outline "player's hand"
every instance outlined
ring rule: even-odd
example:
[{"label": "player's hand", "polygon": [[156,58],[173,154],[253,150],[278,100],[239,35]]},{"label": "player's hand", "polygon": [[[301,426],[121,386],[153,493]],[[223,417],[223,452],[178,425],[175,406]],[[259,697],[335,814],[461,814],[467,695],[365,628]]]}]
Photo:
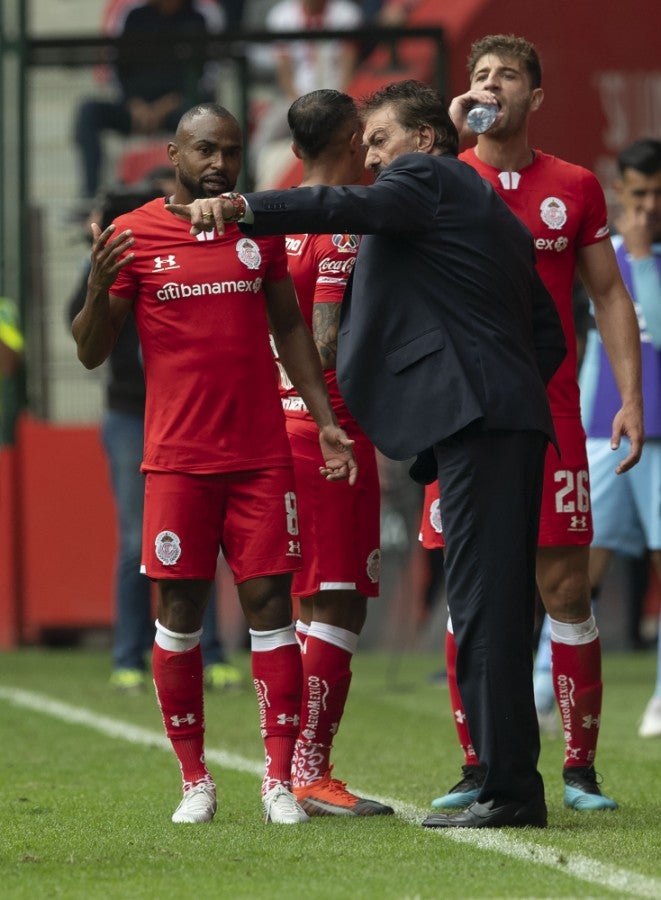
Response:
[{"label": "player's hand", "polygon": [[618,231],[623,237],[627,250],[632,257],[642,259],[652,255],[652,245],[654,241],[654,229],[651,217],[646,210],[638,208],[630,208],[623,211],[616,220],[615,224]]},{"label": "player's hand", "polygon": [[627,471],[637,464],[641,456],[645,439],[642,408],[632,405],[625,405],[616,414],[613,421],[611,441],[611,448],[614,450],[619,448],[622,438],[626,437],[630,444],[630,450],[626,458],[619,463],[615,470],[616,474],[621,474]]},{"label": "player's hand", "polygon": [[348,479],[350,485],[354,485],[358,475],[358,467],[352,449],[355,442],[349,438],[344,430],[336,425],[329,425],[320,429],[319,438],[322,454],[326,464],[319,469],[321,475],[329,481],[338,481]]},{"label": "player's hand", "polygon": [[477,104],[494,105],[498,106],[498,101],[494,94],[485,90],[471,90],[463,94],[454,97],[449,106],[448,112],[460,136],[461,137],[470,134],[474,136],[474,133],[470,130],[466,124],[466,118],[470,109]]},{"label": "player's hand", "polygon": [[135,254],[127,252],[134,243],[134,238],[131,231],[125,231],[113,237],[117,226],[111,225],[102,232],[97,223],[91,223],[92,238],[91,265],[88,280],[88,289],[90,293],[96,295],[105,293],[115,281],[120,270],[132,261]]},{"label": "player's hand", "polygon": [[219,234],[223,234],[225,229],[225,222],[234,220],[235,214],[235,209],[232,202],[222,197],[211,197],[209,198],[197,199],[188,204],[165,203],[165,207],[168,211],[185,220],[190,221],[191,225],[190,234],[196,235],[204,231],[210,231],[215,228]]}]

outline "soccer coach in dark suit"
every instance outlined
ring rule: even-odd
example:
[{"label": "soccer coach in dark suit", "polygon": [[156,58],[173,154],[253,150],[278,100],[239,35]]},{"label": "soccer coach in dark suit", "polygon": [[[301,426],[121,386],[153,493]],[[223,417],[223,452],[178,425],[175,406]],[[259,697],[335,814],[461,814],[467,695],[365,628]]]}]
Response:
[{"label": "soccer coach in dark suit", "polygon": [[385,455],[402,460],[420,454],[413,469],[419,479],[439,477],[447,562],[448,601],[458,645],[457,675],[477,752],[488,772],[477,801],[462,813],[430,815],[423,824],[429,827],[546,826],[547,817],[542,778],[537,770],[539,735],[532,690],[532,641],[537,535],[545,449],[554,434],[545,386],[567,351],[556,308],[535,272],[532,236],[472,168],[457,160],[458,135],[437,92],[420,83],[406,80],[378,91],[364,105],[366,164],[378,177],[372,186],[302,188],[198,200],[189,207],[169,207],[191,219],[193,233],[239,219],[246,234],[355,232],[364,235],[345,298],[337,354],[338,381],[347,405],[370,439]]}]

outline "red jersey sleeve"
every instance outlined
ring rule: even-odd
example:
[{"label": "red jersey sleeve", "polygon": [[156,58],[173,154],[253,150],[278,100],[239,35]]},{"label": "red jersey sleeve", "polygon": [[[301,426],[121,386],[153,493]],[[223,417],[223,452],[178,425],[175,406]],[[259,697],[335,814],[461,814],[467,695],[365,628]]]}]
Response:
[{"label": "red jersey sleeve", "polygon": [[582,179],[583,202],[582,206],[584,214],[576,240],[576,246],[581,247],[596,243],[609,238],[609,231],[607,219],[607,208],[604,193],[599,182],[594,174],[586,169],[581,169]]},{"label": "red jersey sleeve", "polygon": [[265,279],[269,281],[279,281],[286,277],[288,273],[288,266],[285,248],[285,237],[281,235],[264,238],[260,238],[259,241],[260,246],[264,252],[267,263],[265,275]]},{"label": "red jersey sleeve", "polygon": [[347,234],[317,235],[315,242],[315,256],[316,276],[313,303],[341,303],[348,280],[355,264],[360,240],[358,235],[346,233]]}]

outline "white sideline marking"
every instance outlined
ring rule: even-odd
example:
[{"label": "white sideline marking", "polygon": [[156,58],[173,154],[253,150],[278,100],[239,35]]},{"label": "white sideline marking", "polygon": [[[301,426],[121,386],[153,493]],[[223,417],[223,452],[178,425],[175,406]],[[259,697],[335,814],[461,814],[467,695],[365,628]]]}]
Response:
[{"label": "white sideline marking", "polygon": [[[100,733],[132,743],[155,747],[172,752],[172,747],[168,738],[163,734],[155,732],[115,719],[103,716],[81,707],[75,707],[40,694],[15,688],[0,687],[0,697],[16,705],[40,712],[70,723],[84,725]],[[205,751],[206,759],[232,770],[262,776],[265,764],[250,761],[240,756],[222,751],[209,749]]]},{"label": "white sideline marking", "polygon": [[[432,832],[442,837],[527,862],[546,866],[581,880],[630,896],[656,898],[661,897],[661,879],[654,879],[577,854],[569,854],[554,848],[519,839],[499,829],[438,829]],[[0,687],[0,698],[18,706],[31,709],[69,723],[83,725],[108,736],[136,744],[156,747],[172,753],[170,741],[162,734],[115,719],[103,716],[81,707],[76,707],[34,692],[8,687]],[[263,772],[263,762],[250,761],[244,757],[220,750],[208,749],[205,754],[207,759],[228,769],[261,776]],[[375,797],[378,801],[393,806],[401,819],[419,827],[421,820],[430,812],[392,798]]]}]

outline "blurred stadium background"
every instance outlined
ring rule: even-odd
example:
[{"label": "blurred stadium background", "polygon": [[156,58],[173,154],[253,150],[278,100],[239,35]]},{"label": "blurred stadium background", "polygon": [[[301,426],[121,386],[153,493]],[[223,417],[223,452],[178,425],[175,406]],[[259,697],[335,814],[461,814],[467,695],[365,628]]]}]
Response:
[{"label": "blurred stadium background", "polygon": [[[2,156],[0,160],[0,294],[14,297],[20,305],[27,342],[27,409],[19,421],[14,445],[0,448],[0,647],[105,634],[112,624],[112,572],[116,541],[114,514],[97,430],[103,402],[104,371],[86,372],[76,359],[65,311],[89,249],[76,211],[80,208],[78,160],[73,141],[74,115],[84,97],[108,90],[102,72],[113,42],[99,41],[105,0],[2,0],[0,22]],[[535,41],[543,58],[547,96],[532,138],[542,148],[593,169],[608,192],[618,151],[640,136],[661,137],[661,61],[658,51],[661,5],[644,0],[630,0],[625,13],[592,0],[559,0],[545,7],[518,0],[420,0],[412,5],[405,25],[386,34],[369,31],[377,46],[359,68],[351,91],[357,98],[392,80],[413,76],[436,84],[448,98],[466,89],[465,63],[471,41],[489,32],[515,32]],[[373,605],[361,644],[394,650],[441,647],[445,616],[441,585],[434,584],[432,560],[416,544],[420,495],[406,474],[406,466],[383,460],[383,597]],[[243,20],[245,32],[220,35],[204,48],[218,63],[217,98],[251,127],[251,115],[272,89],[268,69],[254,64],[255,47],[269,47],[262,21],[273,0],[246,0]],[[115,183],[122,172],[138,177],[140,164],[154,161],[154,139],[106,137],[105,183]],[[614,567],[599,617],[605,646],[620,649],[626,646],[622,595],[627,589],[621,567]],[[228,647],[241,646],[244,630],[228,573],[221,570],[221,618]],[[295,176],[285,142],[284,155],[274,159],[273,171],[257,173],[260,186],[291,185]],[[654,583],[647,602],[652,614],[659,595]],[[144,47],[145,59],[158,48]]]}]

